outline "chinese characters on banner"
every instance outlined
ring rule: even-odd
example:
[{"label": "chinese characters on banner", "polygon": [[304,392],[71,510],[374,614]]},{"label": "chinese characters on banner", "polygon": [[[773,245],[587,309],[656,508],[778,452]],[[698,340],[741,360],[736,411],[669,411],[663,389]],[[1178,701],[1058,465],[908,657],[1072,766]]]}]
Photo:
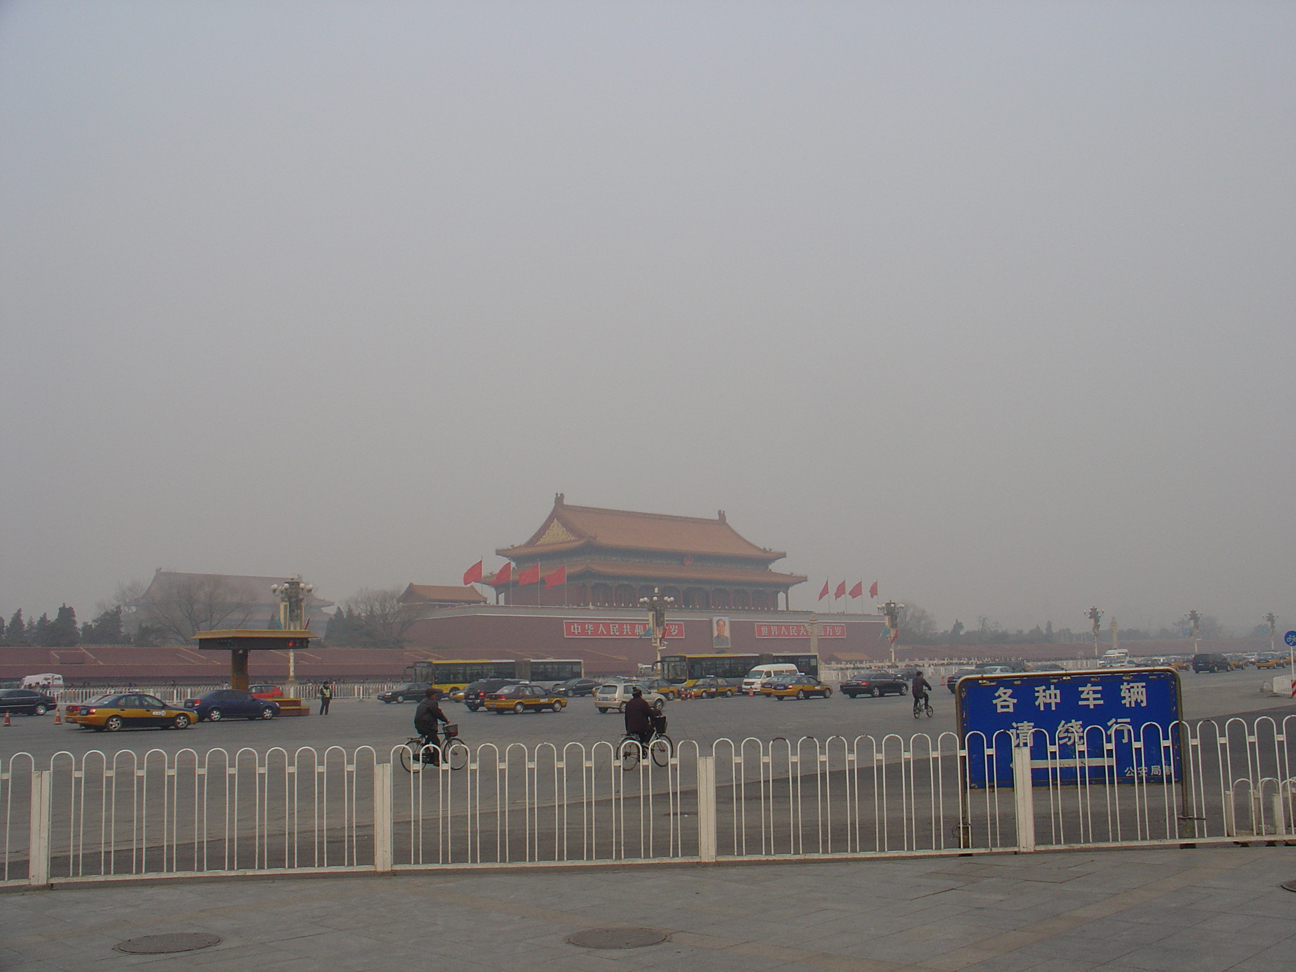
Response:
[{"label": "chinese characters on banner", "polygon": [[[564,638],[651,638],[651,629],[646,621],[621,621],[563,620]],[[665,635],[668,640],[678,640],[684,638],[684,626],[682,622],[668,622],[665,627]]]},{"label": "chinese characters on banner", "polygon": [[[756,638],[805,639],[809,639],[810,635],[809,627],[805,624],[767,623],[758,623],[754,625]],[[843,624],[819,623],[819,638],[846,638],[846,626]]]},{"label": "chinese characters on banner", "polygon": [[957,684],[959,731],[967,744],[969,783],[983,787],[991,776],[997,785],[1012,785],[1011,747],[1030,746],[1033,783],[1073,783],[1083,779],[1166,783],[1179,778],[1180,765],[1178,721],[1182,718],[1178,674],[1166,668],[1066,673],[1033,673],[963,678]]}]

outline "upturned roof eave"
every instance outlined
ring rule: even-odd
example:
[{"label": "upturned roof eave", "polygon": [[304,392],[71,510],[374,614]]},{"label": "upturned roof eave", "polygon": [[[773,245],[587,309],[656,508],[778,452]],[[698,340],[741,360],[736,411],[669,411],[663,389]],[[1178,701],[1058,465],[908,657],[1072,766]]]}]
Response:
[{"label": "upturned roof eave", "polygon": [[496,549],[496,555],[510,559],[528,558],[532,557],[543,558],[550,554],[569,553],[582,549],[612,551],[624,551],[645,554],[666,554],[682,556],[720,556],[763,564],[769,564],[786,557],[786,551],[761,551],[759,555],[748,555],[733,553],[716,554],[681,547],[612,545],[600,544],[596,536],[563,543],[536,545],[521,545]]}]

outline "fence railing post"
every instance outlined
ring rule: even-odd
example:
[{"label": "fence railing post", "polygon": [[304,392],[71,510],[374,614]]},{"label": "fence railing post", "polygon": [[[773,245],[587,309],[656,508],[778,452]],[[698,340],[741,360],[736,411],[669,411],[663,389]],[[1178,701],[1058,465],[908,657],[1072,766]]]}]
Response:
[{"label": "fence railing post", "polygon": [[375,763],[374,782],[374,865],[377,873],[390,873],[393,868],[393,834],[394,828],[392,790],[392,764],[388,762]]},{"label": "fence railing post", "polygon": [[1027,746],[1014,746],[1013,753],[1014,796],[1017,840],[1017,849],[1019,853],[1033,853],[1036,848],[1031,749]]},{"label": "fence railing post", "polygon": [[29,853],[29,884],[33,886],[47,886],[50,882],[50,843],[52,810],[51,806],[52,786],[52,770],[33,770],[32,776],[30,807]]},{"label": "fence railing post", "polygon": [[699,861],[714,862],[717,856],[716,787],[716,778],[714,756],[698,756],[697,761],[696,773],[697,783]]}]

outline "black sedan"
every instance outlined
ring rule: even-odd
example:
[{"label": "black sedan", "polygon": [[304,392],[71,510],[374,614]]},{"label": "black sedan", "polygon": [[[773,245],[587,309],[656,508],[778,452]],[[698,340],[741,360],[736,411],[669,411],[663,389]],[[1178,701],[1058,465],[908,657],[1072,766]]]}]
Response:
[{"label": "black sedan", "polygon": [[10,689],[0,691],[0,713],[20,713],[28,715],[43,715],[56,707],[56,700],[51,696],[44,693],[25,689]]},{"label": "black sedan", "polygon": [[908,682],[899,676],[885,672],[875,671],[862,674],[843,681],[840,686],[840,692],[852,698],[862,696],[879,697],[890,694],[903,695],[908,692]]},{"label": "black sedan", "polygon": [[257,698],[248,692],[234,689],[223,689],[209,692],[196,699],[185,699],[184,707],[195,714],[199,721],[218,722],[224,720],[237,718],[270,720],[280,713],[279,704],[270,700]]},{"label": "black sedan", "polygon": [[566,697],[579,697],[592,696],[601,682],[593,679],[585,678],[573,678],[556,684],[552,690],[555,695]]},{"label": "black sedan", "polygon": [[983,673],[976,669],[960,669],[949,675],[945,678],[945,683],[951,694],[955,693],[958,680],[964,677],[975,676]]},{"label": "black sedan", "polygon": [[410,682],[387,692],[381,693],[376,696],[377,700],[388,704],[410,702],[421,702],[425,695],[426,690],[430,687],[429,683],[415,682]]}]

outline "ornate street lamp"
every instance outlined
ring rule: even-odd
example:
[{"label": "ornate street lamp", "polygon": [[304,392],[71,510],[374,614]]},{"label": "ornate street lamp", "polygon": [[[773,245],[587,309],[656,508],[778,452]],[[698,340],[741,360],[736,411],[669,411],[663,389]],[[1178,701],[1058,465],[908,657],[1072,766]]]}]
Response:
[{"label": "ornate street lamp", "polygon": [[1092,606],[1086,614],[1091,622],[1094,645],[1095,658],[1099,657],[1099,640],[1101,631],[1100,625],[1103,612],[1096,608],[1096,606]]},{"label": "ornate street lamp", "polygon": [[1188,612],[1187,617],[1191,625],[1191,635],[1193,642],[1194,654],[1198,653],[1199,649],[1199,635],[1201,615],[1197,610],[1193,609]]},{"label": "ornate street lamp", "polygon": [[900,613],[904,606],[890,599],[880,607],[886,620],[890,645],[890,660],[893,667],[895,663],[895,644],[899,634],[900,624]]},{"label": "ornate street lamp", "polygon": [[[305,607],[306,598],[313,592],[313,585],[303,584],[301,575],[295,575],[282,584],[272,585],[271,592],[280,598],[279,613],[279,626],[285,630],[304,630],[306,626]],[[288,682],[290,687],[296,687],[295,672],[295,651],[289,648],[289,671]]]},{"label": "ornate street lamp", "polygon": [[675,603],[673,597],[661,595],[659,588],[655,587],[651,596],[639,598],[638,604],[649,611],[649,622],[652,634],[652,646],[659,651],[665,645],[666,607]]}]

